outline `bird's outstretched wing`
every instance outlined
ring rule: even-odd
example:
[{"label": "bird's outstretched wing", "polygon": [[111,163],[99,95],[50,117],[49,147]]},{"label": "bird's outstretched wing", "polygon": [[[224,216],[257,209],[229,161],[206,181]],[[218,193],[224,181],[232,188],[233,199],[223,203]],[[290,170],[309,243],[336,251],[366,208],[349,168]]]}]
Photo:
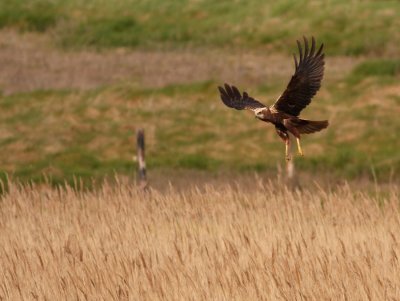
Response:
[{"label": "bird's outstretched wing", "polygon": [[224,88],[218,87],[220,94],[221,99],[226,106],[239,110],[247,109],[255,111],[253,110],[260,108],[266,108],[266,106],[248,95],[247,92],[243,92],[243,96],[235,86],[229,86],[228,84],[224,84]]},{"label": "bird's outstretched wing", "polygon": [[300,42],[297,41],[299,52],[299,61],[297,60],[296,55],[294,55],[295,67],[295,72],[283,94],[279,97],[272,107],[274,109],[294,116],[298,116],[302,109],[303,109],[310,103],[312,98],[320,88],[324,70],[324,62],[323,43],[317,51],[316,50],[315,40],[312,36],[311,49],[309,49],[308,41],[304,36],[304,53]]}]

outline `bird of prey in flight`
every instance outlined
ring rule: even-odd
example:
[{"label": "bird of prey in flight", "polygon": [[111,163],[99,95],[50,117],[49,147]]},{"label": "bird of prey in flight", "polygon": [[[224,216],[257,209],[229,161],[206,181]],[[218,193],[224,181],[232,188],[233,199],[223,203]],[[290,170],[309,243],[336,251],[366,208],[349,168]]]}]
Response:
[{"label": "bird of prey in flight", "polygon": [[290,156],[289,152],[290,142],[289,133],[293,134],[296,138],[299,155],[303,155],[300,143],[300,134],[310,134],[325,129],[328,125],[328,121],[315,121],[300,119],[299,114],[306,106],[310,104],[312,98],[320,88],[324,70],[324,62],[323,43],[317,51],[314,37],[312,37],[310,49],[308,40],[304,37],[304,52],[301,43],[297,41],[299,53],[299,60],[294,54],[295,71],[282,95],[277,99],[273,105],[267,106],[251,97],[245,91],[241,94],[236,87],[225,84],[224,87],[218,87],[222,101],[227,106],[239,110],[247,109],[251,110],[255,113],[255,117],[263,121],[274,124],[277,133],[281,139],[285,142],[286,148],[286,160],[290,160]]}]

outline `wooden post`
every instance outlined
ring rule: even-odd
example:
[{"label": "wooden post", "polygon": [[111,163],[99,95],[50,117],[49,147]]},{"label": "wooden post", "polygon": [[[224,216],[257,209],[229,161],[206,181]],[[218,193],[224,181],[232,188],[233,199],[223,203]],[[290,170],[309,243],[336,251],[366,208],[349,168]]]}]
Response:
[{"label": "wooden post", "polygon": [[290,160],[286,162],[286,176],[289,183],[292,183],[294,181],[295,177],[295,171],[294,158],[291,158]]},{"label": "wooden post", "polygon": [[148,183],[147,180],[146,170],[145,155],[145,143],[144,130],[142,129],[138,129],[137,132],[137,151],[138,171],[138,182],[140,187],[143,188],[147,188]]},{"label": "wooden post", "polygon": [[294,160],[295,159],[293,155],[292,154],[292,143],[290,143],[289,151],[290,159],[291,160],[286,161],[286,182],[290,189],[296,189],[300,188],[300,187],[297,176],[296,175]]}]

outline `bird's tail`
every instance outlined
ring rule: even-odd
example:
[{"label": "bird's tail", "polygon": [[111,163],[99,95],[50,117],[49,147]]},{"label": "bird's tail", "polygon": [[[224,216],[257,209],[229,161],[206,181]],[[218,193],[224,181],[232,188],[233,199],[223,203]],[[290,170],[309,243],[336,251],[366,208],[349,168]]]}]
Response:
[{"label": "bird's tail", "polygon": [[299,119],[298,118],[295,122],[294,127],[298,130],[299,134],[308,134],[320,131],[323,129],[327,128],[329,124],[327,120],[321,121],[314,121]]}]

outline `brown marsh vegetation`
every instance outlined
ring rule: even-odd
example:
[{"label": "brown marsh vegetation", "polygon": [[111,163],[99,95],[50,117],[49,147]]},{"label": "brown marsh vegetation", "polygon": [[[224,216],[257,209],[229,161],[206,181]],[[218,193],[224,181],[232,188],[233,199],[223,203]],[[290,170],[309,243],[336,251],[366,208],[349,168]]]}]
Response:
[{"label": "brown marsh vegetation", "polygon": [[155,190],[144,193],[137,190],[135,186],[122,183],[104,185],[94,192],[80,192],[68,187],[57,189],[46,186],[29,187],[10,184],[9,191],[0,201],[0,263],[1,267],[0,300],[256,300],[398,300],[400,296],[400,244],[399,188],[393,184],[371,193],[357,191],[348,184],[329,189],[312,188],[301,191],[291,191],[275,186],[276,182],[268,182],[255,178],[233,185],[220,184],[177,191],[171,187],[162,193]]}]

